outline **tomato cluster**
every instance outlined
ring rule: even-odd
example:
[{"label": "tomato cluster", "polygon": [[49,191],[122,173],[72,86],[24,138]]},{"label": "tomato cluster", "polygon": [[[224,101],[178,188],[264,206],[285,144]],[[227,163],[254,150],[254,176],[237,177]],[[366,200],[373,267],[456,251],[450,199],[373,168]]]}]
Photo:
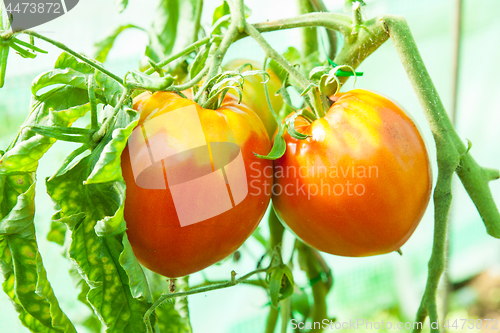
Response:
[{"label": "tomato cluster", "polygon": [[[293,114],[295,131],[306,135],[306,139],[299,139],[285,131],[286,153],[274,162],[259,158],[254,153],[265,155],[271,150],[269,135],[277,127],[267,108],[260,79],[246,81],[242,104],[228,94],[218,110],[205,109],[191,100],[170,92],[144,93],[134,100],[134,109],[140,112],[138,139],[131,138],[122,155],[123,176],[127,185],[125,211],[129,239],[139,261],[151,270],[169,277],[178,277],[201,270],[231,254],[251,235],[264,215],[271,197],[278,217],[302,241],[319,250],[340,256],[368,256],[396,251],[408,240],[420,221],[430,198],[432,180],[426,147],[416,126],[400,107],[378,94],[362,90],[354,90],[335,96],[334,103],[324,117],[314,120]],[[224,142],[237,150],[220,155],[216,147]],[[159,149],[168,159],[154,159],[153,147],[168,147]],[[176,189],[179,184],[190,184],[191,188],[183,187],[182,192]],[[183,223],[186,214],[197,220]],[[219,209],[225,199],[228,203],[225,209]],[[233,68],[242,62],[230,64]],[[175,115],[178,119],[169,125]],[[197,135],[200,141],[193,144]]]}]

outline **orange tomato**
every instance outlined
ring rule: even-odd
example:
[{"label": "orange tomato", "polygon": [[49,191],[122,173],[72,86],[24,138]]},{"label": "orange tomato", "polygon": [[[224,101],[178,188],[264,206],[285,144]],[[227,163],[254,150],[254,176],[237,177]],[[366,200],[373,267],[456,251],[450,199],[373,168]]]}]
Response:
[{"label": "orange tomato", "polygon": [[431,193],[432,180],[428,154],[423,140],[416,126],[400,107],[389,100],[373,92],[357,89],[342,94],[323,118],[309,122],[300,115],[294,124],[297,131],[311,136],[304,140],[294,139],[285,131],[286,153],[275,164],[273,195],[273,204],[279,217],[301,240],[317,249],[331,254],[356,257],[382,254],[398,250],[411,236],[425,212]]},{"label": "orange tomato", "polygon": [[[153,271],[171,278],[179,277],[198,271],[219,261],[236,251],[255,229],[266,211],[270,198],[272,174],[263,170],[272,168],[272,162],[256,158],[253,152],[264,154],[270,150],[270,142],[264,126],[256,114],[246,106],[238,104],[236,99],[228,94],[218,110],[205,109],[194,102],[169,92],[143,93],[134,99],[134,109],[140,112],[140,121],[122,155],[123,176],[127,185],[124,215],[127,223],[127,234],[135,254],[140,263]],[[258,178],[258,193],[254,187],[250,191],[248,184]]]}]

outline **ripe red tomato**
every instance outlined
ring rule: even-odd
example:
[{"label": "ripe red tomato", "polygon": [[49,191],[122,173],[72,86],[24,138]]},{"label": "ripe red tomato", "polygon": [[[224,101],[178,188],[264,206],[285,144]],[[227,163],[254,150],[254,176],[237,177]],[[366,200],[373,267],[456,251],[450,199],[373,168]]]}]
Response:
[{"label": "ripe red tomato", "polygon": [[[135,254],[142,264],[153,271],[171,278],[179,277],[198,271],[219,261],[236,251],[255,229],[266,211],[270,198],[272,175],[271,169],[272,162],[255,157],[254,152],[265,154],[270,150],[270,141],[262,123],[256,114],[246,106],[237,104],[237,100],[228,94],[218,110],[205,109],[194,102],[169,92],[142,93],[134,101],[134,107],[141,115],[139,123],[122,155],[123,176],[127,185],[124,215],[127,223],[127,234]],[[246,185],[255,180],[252,190]]]},{"label": "ripe red tomato", "polygon": [[[263,79],[262,75],[246,76],[243,87],[243,93],[242,102],[247,105],[256,112],[264,124],[268,133],[271,139],[277,128],[277,123],[272,114],[269,108],[265,94],[264,86],[262,83]],[[281,88],[282,83],[278,76],[272,71],[269,68],[267,71],[270,76],[267,83],[269,95],[272,107],[277,114],[280,111],[283,105],[283,98],[275,93]],[[230,61],[223,67],[227,70],[235,70],[246,64],[250,64],[252,66],[252,70],[262,70],[262,65],[255,61],[243,59],[238,59]],[[248,66],[245,70],[251,70]]]},{"label": "ripe red tomato", "polygon": [[310,135],[306,140],[293,139],[287,132],[284,136],[287,146],[286,153],[275,162],[275,175],[273,193],[273,202],[278,216],[301,240],[317,249],[331,254],[356,257],[382,254],[398,250],[409,238],[422,218],[430,198],[432,182],[431,171],[426,147],[416,126],[400,107],[389,100],[375,93],[357,89],[341,95],[324,117],[310,123],[300,115],[295,122],[296,131]]}]

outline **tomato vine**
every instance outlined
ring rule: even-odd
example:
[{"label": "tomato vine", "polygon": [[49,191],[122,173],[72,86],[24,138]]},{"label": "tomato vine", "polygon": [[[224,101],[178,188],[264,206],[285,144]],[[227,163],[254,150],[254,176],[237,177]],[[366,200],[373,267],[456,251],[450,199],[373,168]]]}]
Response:
[{"label": "tomato vine", "polygon": [[[326,97],[334,94],[351,74],[336,75],[341,68],[355,69],[384,43],[391,39],[427,118],[437,149],[438,177],[434,192],[434,237],[426,288],[415,320],[423,323],[427,317],[433,322],[438,320],[436,297],[438,285],[445,268],[445,251],[448,217],[451,203],[452,175],[456,173],[476,207],[490,235],[500,239],[500,215],[489,188],[489,182],[500,178],[499,171],[479,166],[453,127],[421,57],[407,22],[402,17],[389,15],[363,20],[362,1],[352,1],[352,16],[318,11],[326,9],[320,0],[299,0],[302,14],[281,20],[250,24],[246,19],[248,13],[242,0],[227,0],[227,7],[218,8],[211,35],[198,39],[203,1],[188,1],[192,10],[192,29],[182,45],[170,44],[162,50],[149,48],[148,68],[143,71],[130,71],[122,78],[108,70],[101,62],[82,55],[65,45],[31,30],[8,32],[0,15],[0,89],[5,83],[5,75],[10,48],[28,59],[46,51],[34,45],[34,40],[42,40],[62,50],[54,69],[38,76],[32,84],[33,101],[28,117],[9,147],[0,153],[0,259],[4,272],[4,290],[14,303],[24,325],[33,331],[53,331],[76,332],[73,324],[60,308],[46,275],[35,236],[34,201],[38,161],[57,140],[75,142],[81,146],[68,155],[58,171],[46,180],[47,190],[59,209],[53,218],[51,231],[63,239],[67,229],[71,234],[69,256],[78,267],[84,302],[94,311],[109,331],[153,332],[162,317],[153,315],[160,304],[173,299],[247,283],[267,289],[272,304],[266,325],[266,333],[273,333],[280,313],[285,327],[291,315],[291,295],[293,291],[292,261],[284,263],[280,247],[284,230],[272,209],[269,219],[271,238],[265,245],[270,264],[237,278],[233,270],[230,280],[211,283],[194,288],[184,285],[181,291],[153,295],[144,272],[134,256],[126,234],[126,223],[123,216],[125,183],[121,175],[120,156],[140,116],[132,108],[132,97],[143,91],[168,91],[180,94],[195,87],[194,100],[204,107],[214,108],[220,104],[219,93],[232,88],[241,94],[245,72],[229,71],[222,73],[221,64],[229,48],[239,39],[252,37],[265,52],[264,71],[252,71],[245,75],[266,75],[268,60],[287,74],[281,91],[285,101],[288,80],[303,94],[312,117],[321,118],[327,110]],[[310,73],[330,73],[336,78],[319,84],[270,45],[262,33],[293,28],[304,28],[308,49],[304,50],[304,56],[313,56],[319,47],[315,28],[327,28],[332,63]],[[312,319],[320,321],[328,316],[325,299],[332,285],[331,271],[317,251],[297,240],[292,253],[297,253],[312,287],[313,308]],[[265,158],[274,159],[283,155],[285,146],[282,136],[286,126],[294,128],[293,119],[283,123],[279,119],[283,114],[270,106],[279,126],[273,149]],[[187,63],[188,57],[191,62],[191,73],[184,73],[188,79],[180,80],[174,72]],[[90,112],[90,128],[76,128],[71,125]],[[115,316],[114,298],[124,300],[128,306],[119,316]],[[104,60],[113,42],[113,37],[102,48],[99,58]],[[337,53],[336,32],[344,37],[344,44]],[[29,43],[20,39],[23,34],[30,37]],[[248,280],[257,275],[260,280]]]}]

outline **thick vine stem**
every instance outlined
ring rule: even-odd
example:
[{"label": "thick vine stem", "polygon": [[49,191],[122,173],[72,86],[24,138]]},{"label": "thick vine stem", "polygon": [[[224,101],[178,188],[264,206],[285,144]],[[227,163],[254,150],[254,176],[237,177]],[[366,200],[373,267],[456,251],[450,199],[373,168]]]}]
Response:
[{"label": "thick vine stem", "polygon": [[[260,32],[267,32],[302,27],[321,26],[331,30],[339,31],[345,37],[345,43],[334,60],[335,63],[342,65],[348,65],[355,69],[371,54],[376,50],[389,38],[389,34],[380,23],[380,18],[371,19],[363,22],[363,28],[359,29],[358,33],[351,35],[353,22],[351,18],[342,14],[326,13],[320,12],[300,15],[296,17],[254,24],[253,26]],[[337,84],[334,83],[327,86],[326,94],[330,96],[334,94],[337,89]],[[349,78],[340,76],[339,80],[342,84]]]},{"label": "thick vine stem", "polygon": [[[384,16],[380,22],[390,35],[426,116],[433,134],[437,151],[438,173],[438,178],[434,193],[435,227],[432,254],[429,263],[427,284],[416,319],[417,322],[424,322],[428,315],[432,323],[438,320],[437,315],[436,294],[440,279],[445,267],[445,251],[447,222],[452,196],[451,191],[452,175],[456,171],[487,226],[488,232],[494,236],[498,237],[500,215],[491,195],[488,182],[492,178],[486,176],[483,168],[479,167],[472,157],[468,154],[465,146],[456,133],[447,114],[431,79],[427,71],[405,19],[397,16]],[[417,327],[413,332],[420,332],[421,328]],[[439,327],[436,327],[432,332],[439,332]]]},{"label": "thick vine stem", "polygon": [[[316,262],[317,259],[312,248],[302,242],[298,242],[298,248],[299,254],[304,258],[305,262],[307,276],[310,281],[318,281],[313,283],[311,287],[313,295],[314,303],[311,316],[313,322],[321,322],[323,320],[328,318],[327,313],[326,295],[327,295],[329,288],[324,282],[319,279],[321,272],[318,268]],[[318,333],[323,332],[323,328],[313,328],[309,333]]]},{"label": "thick vine stem", "polygon": [[[236,39],[245,23],[244,10],[244,6],[242,0],[235,0],[227,2],[230,6],[231,18],[231,22],[229,26],[228,30],[225,34],[216,51],[210,57],[208,61],[209,65],[208,77],[207,81],[218,73],[220,67],[224,56],[229,48]],[[203,97],[202,104],[206,104],[208,93],[204,88],[203,93]]]},{"label": "thick vine stem", "polygon": [[191,289],[187,291],[167,294],[162,294],[158,300],[145,312],[144,319],[148,333],[153,333],[153,328],[151,327],[151,323],[149,319],[151,315],[155,310],[156,308],[169,299],[180,297],[184,297],[195,294],[208,292],[214,290],[223,289],[234,286],[243,282],[252,276],[261,273],[265,273],[269,272],[273,268],[269,267],[268,268],[255,270],[237,279],[235,278],[236,274],[233,270],[231,273],[231,279],[228,281],[220,284],[214,285],[210,285],[202,287],[195,289]]},{"label": "thick vine stem", "polygon": [[349,36],[352,30],[352,22],[351,18],[345,15],[341,14],[321,12],[316,12],[314,13],[304,14],[291,18],[282,19],[274,21],[269,21],[255,24],[253,25],[260,33],[303,27],[316,27],[321,26],[329,29],[338,31],[345,36]]},{"label": "thick vine stem", "polygon": [[467,152],[467,148],[456,132],[446,112],[423,62],[405,19],[398,16],[384,16],[381,20],[381,24],[386,28],[391,37],[405,69],[423,108],[431,128],[436,144],[437,149],[446,149],[450,144],[453,148],[450,158],[461,162],[456,169],[457,174],[475,205],[486,227],[488,233],[493,237],[500,238],[500,214],[492,196],[489,186],[489,181],[497,178],[498,173],[485,172],[485,169],[478,165],[471,155]]}]

